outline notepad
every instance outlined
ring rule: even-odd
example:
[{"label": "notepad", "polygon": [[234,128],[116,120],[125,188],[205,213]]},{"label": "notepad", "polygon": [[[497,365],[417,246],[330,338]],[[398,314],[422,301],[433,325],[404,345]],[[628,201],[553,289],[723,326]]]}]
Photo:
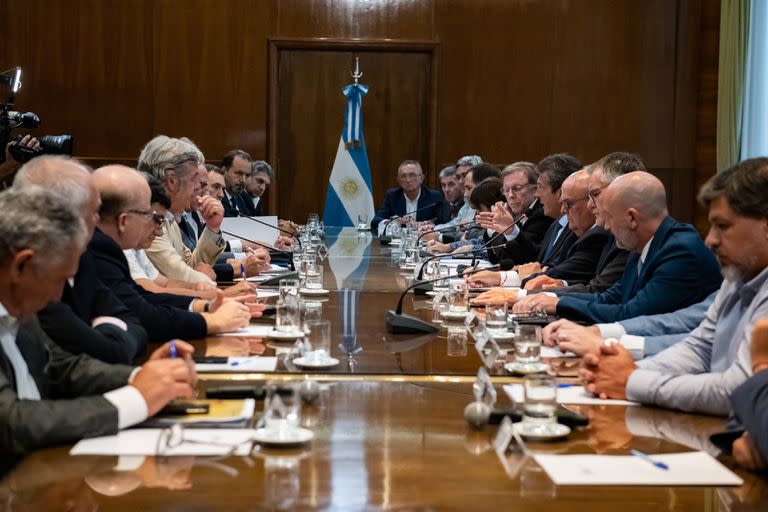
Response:
[{"label": "notepad", "polygon": [[218,399],[184,400],[185,403],[207,405],[210,412],[203,414],[192,414],[173,416],[160,416],[149,418],[141,427],[163,427],[177,423],[181,423],[186,426],[205,427],[232,427],[239,426],[244,427],[253,418],[255,410],[255,399],[250,398],[246,399]]},{"label": "notepad", "polygon": [[[248,455],[251,449],[250,440],[255,436],[255,429],[240,429],[224,428],[222,429],[184,429],[184,439],[192,442],[183,442],[178,446],[164,450],[162,455],[224,455],[228,453],[236,446],[235,455]],[[69,451],[70,455],[156,455],[158,440],[164,429],[128,429],[120,432],[116,435],[99,437],[81,440]]]},{"label": "notepad", "polygon": [[[557,389],[557,402],[561,404],[600,405],[618,405],[639,406],[639,403],[625,400],[607,399],[601,399],[592,395],[584,390],[583,386],[570,386]],[[522,384],[509,384],[504,386],[504,390],[514,403],[524,403],[524,392]]]},{"label": "notepad", "polygon": [[664,485],[736,486],[744,483],[740,478],[707,453],[695,452],[651,455],[652,459],[669,465],[667,470],[661,469],[640,458],[632,456],[590,455],[533,455],[536,462],[544,469],[555,484],[560,485]]},{"label": "notepad", "polygon": [[210,372],[271,372],[275,371],[277,364],[277,357],[251,356],[245,357],[229,357],[227,363],[195,363],[196,371],[201,373]]}]

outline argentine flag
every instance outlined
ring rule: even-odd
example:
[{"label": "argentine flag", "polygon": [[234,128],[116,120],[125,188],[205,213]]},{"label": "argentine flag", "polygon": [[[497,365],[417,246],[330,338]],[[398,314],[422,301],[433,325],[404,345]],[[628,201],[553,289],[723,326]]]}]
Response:
[{"label": "argentine flag", "polygon": [[326,226],[357,226],[358,215],[364,215],[369,223],[374,215],[371,174],[362,131],[362,117],[361,106],[362,98],[368,91],[368,86],[355,83],[343,87],[342,91],[347,99],[344,127],[340,140],[330,178],[324,211],[323,221]]}]

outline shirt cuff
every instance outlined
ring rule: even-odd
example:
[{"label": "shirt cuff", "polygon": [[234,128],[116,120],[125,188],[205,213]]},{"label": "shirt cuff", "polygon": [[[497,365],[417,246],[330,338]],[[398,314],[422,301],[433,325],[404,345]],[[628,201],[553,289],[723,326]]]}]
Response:
[{"label": "shirt cuff", "polygon": [[243,260],[247,259],[248,254],[241,252],[234,252],[233,255],[233,259],[238,260]]},{"label": "shirt cuff", "polygon": [[506,240],[510,241],[516,239],[520,233],[520,229],[518,225],[514,225],[512,232],[509,234],[504,234]]},{"label": "shirt cuff", "polygon": [[645,357],[644,351],[645,341],[645,337],[640,336],[628,335],[625,334],[621,336],[619,340],[622,346],[624,346],[630,353],[635,360],[639,360]]},{"label": "shirt cuff", "polygon": [[137,388],[128,385],[106,393],[102,395],[118,409],[118,429],[123,429],[141,422],[145,420],[148,416],[148,407],[143,397]]},{"label": "shirt cuff", "polygon": [[523,288],[522,288],[518,290],[517,296],[517,300],[521,300],[523,297],[527,296],[527,290]]},{"label": "shirt cuff", "polygon": [[552,292],[542,292],[545,296],[557,298],[558,297],[556,293]]},{"label": "shirt cuff", "polygon": [[508,271],[503,271],[500,273],[501,285],[503,287],[520,287],[520,280],[518,272],[513,270]]},{"label": "shirt cuff", "polygon": [[133,370],[130,374],[128,380],[128,384],[132,383],[136,375],[141,371],[141,367],[137,367],[133,369]]},{"label": "shirt cuff", "polygon": [[95,328],[99,326],[99,325],[108,324],[114,325],[122,330],[127,332],[128,328],[126,323],[122,320],[118,318],[109,316],[100,316],[92,319],[92,327]]},{"label": "shirt cuff", "polygon": [[599,329],[600,333],[603,338],[614,338],[619,339],[626,334],[626,331],[622,325],[618,323],[614,322],[615,323],[600,323],[596,324],[597,328]]},{"label": "shirt cuff", "polygon": [[238,239],[232,239],[234,240],[229,240],[230,247],[230,251],[234,253],[242,253],[243,251],[242,245],[242,241]]},{"label": "shirt cuff", "polygon": [[629,376],[626,387],[626,394],[627,400],[634,401],[646,404],[654,404],[652,398],[655,394],[659,381],[659,374],[658,372],[637,368]]}]

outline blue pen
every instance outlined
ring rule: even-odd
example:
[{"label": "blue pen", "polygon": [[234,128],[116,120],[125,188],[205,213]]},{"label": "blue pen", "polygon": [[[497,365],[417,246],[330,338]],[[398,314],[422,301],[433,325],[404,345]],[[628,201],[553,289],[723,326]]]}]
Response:
[{"label": "blue pen", "polygon": [[240,267],[242,279],[245,280],[246,278],[245,272],[245,268],[243,263],[240,263]]},{"label": "blue pen", "polygon": [[651,464],[660,469],[668,471],[669,467],[666,463],[654,460],[648,455],[640,451],[632,449],[631,451],[631,455],[635,456]]},{"label": "blue pen", "polygon": [[173,339],[169,341],[169,347],[170,357],[172,358],[176,358],[177,356],[177,351],[174,338]]},{"label": "blue pen", "polygon": [[567,388],[576,386],[576,384],[566,383],[560,383],[556,386],[559,388]]}]

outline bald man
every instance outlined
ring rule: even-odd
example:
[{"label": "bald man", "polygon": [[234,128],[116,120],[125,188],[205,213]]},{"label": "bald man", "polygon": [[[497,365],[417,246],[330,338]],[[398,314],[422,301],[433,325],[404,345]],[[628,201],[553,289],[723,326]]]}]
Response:
[{"label": "bald man", "polygon": [[263,306],[250,307],[242,302],[250,300],[255,296],[241,296],[237,300],[225,299],[222,294],[211,302],[177,295],[148,292],[134,282],[130,275],[128,264],[123,251],[141,246],[157,224],[165,222],[165,218],[157,214],[150,208],[151,192],[146,179],[134,169],[117,165],[111,165],[96,170],[93,175],[95,185],[100,194],[102,203],[100,221],[88,248],[94,255],[98,271],[103,279],[138,317],[147,330],[150,341],[157,342],[176,338],[199,339],[211,334],[233,331],[248,325],[252,313],[260,314]]},{"label": "bald man", "polygon": [[[147,341],[147,334],[137,318],[99,278],[92,255],[85,251],[80,257],[77,273],[65,284],[61,300],[47,305],[38,315],[41,326],[47,335],[67,351],[74,354],[86,354],[109,363],[130,364],[143,352]],[[88,169],[78,161],[63,156],[41,156],[32,160],[20,169],[14,180],[14,188],[21,189],[36,185],[44,188],[65,198],[83,218],[90,238],[99,219],[100,198]]]},{"label": "bald man", "polygon": [[621,279],[605,292],[589,294],[572,294],[557,298],[542,294],[528,297],[514,306],[514,312],[525,313],[538,310],[570,319],[592,323],[617,321],[642,315],[670,312],[700,302],[719,287],[722,279],[717,261],[711,251],[707,249],[697,231],[692,226],[680,223],[668,216],[664,186],[657,178],[646,172],[632,172],[616,179],[601,193],[604,227],[614,235],[618,247],[631,252]]}]

